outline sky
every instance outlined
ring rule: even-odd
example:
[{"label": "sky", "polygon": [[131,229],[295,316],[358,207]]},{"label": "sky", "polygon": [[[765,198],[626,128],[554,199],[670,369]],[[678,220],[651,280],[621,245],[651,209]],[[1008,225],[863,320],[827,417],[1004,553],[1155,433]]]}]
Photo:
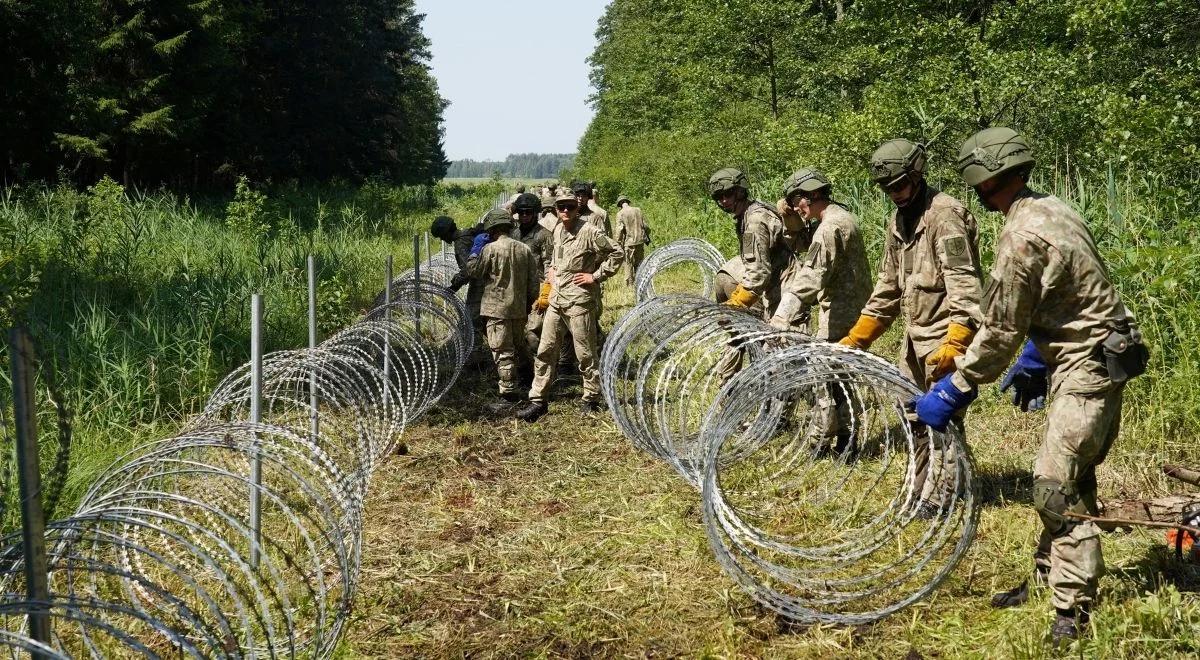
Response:
[{"label": "sky", "polygon": [[[424,31],[432,43],[432,70],[442,96],[452,103],[445,112],[445,151],[449,159],[502,160],[510,153],[573,153],[594,112],[585,100],[593,91],[588,81],[587,59],[595,48],[595,26],[609,0],[416,0],[416,11],[425,14]],[[561,34],[574,29],[577,37],[563,38]]]}]

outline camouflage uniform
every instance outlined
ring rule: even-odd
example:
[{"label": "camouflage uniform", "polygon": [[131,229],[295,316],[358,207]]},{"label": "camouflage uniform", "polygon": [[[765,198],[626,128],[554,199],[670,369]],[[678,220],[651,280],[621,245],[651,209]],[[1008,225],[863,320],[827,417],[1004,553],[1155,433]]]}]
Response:
[{"label": "camouflage uniform", "polygon": [[816,224],[807,253],[785,274],[782,289],[807,305],[820,304],[820,320],[816,338],[825,341],[840,339],[854,324],[871,293],[871,277],[864,244],[857,223],[857,218],[844,207],[832,202],[825,210],[820,221]]},{"label": "camouflage uniform", "polygon": [[586,204],[580,208],[579,221],[594,226],[606,235],[611,237],[612,233],[607,212],[596,204],[594,200],[588,199]]},{"label": "camouflage uniform", "polygon": [[1082,219],[1062,199],[1025,190],[1013,201],[997,243],[996,256],[982,304],[982,325],[964,356],[956,358],[958,370],[951,379],[962,390],[997,379],[1028,334],[1051,372],[1051,400],[1045,436],[1034,463],[1035,501],[1044,525],[1035,555],[1035,565],[1049,579],[1054,607],[1064,610],[1091,603],[1103,568],[1098,526],[1091,522],[1074,522],[1060,515],[1064,511],[1099,515],[1096,499],[1096,468],[1104,459],[1118,434],[1124,385],[1112,382],[1101,354],[1101,344],[1115,329],[1126,333],[1133,321],[1113,285],[1093,239]]},{"label": "camouflage uniform", "polygon": [[641,209],[626,203],[617,214],[618,226],[616,238],[617,243],[621,244],[625,252],[628,269],[625,282],[630,285],[634,284],[635,274],[644,257],[644,247],[647,241],[647,229],[645,219]]},{"label": "camouflage uniform", "polygon": [[[539,285],[550,266],[552,254],[552,234],[537,223],[532,223],[527,227],[519,224],[515,226],[511,234],[512,238],[525,244],[533,253],[538,264]],[[531,353],[537,350],[544,318],[544,313],[535,309],[529,312],[527,323],[524,329],[524,339]]]},{"label": "camouflage uniform", "polygon": [[[554,230],[552,265],[554,272],[553,288],[535,361],[535,377],[528,398],[533,402],[545,403],[549,388],[555,379],[564,333],[570,329],[583,383],[585,401],[597,401],[600,397],[599,373],[596,365],[598,314],[602,283],[617,272],[624,257],[622,249],[594,226],[577,219],[573,231],[561,223]],[[591,273],[597,282],[586,286],[577,285],[571,279],[578,273]]]},{"label": "camouflage uniform", "polygon": [[[926,358],[941,345],[951,323],[971,328],[978,328],[980,316],[981,272],[978,251],[978,234],[976,220],[961,202],[925,183],[924,197],[912,203],[922,213],[909,228],[904,227],[902,209],[896,209],[890,218],[884,252],[875,289],[861,314],[877,318],[886,327],[903,311],[906,322],[899,363],[900,370],[926,391],[934,380],[935,365],[926,364]],[[953,487],[952,479],[943,478],[955,459],[943,448],[929,445],[929,433],[922,427],[918,432],[916,452],[917,482],[915,486],[923,501],[935,506],[941,506]]]},{"label": "camouflage uniform", "polygon": [[527,352],[527,346],[522,342],[529,308],[537,297],[540,283],[539,261],[527,246],[502,234],[494,241],[486,245],[478,256],[468,257],[467,272],[473,280],[479,282],[483,291],[481,299],[481,315],[486,321],[486,335],[499,375],[499,390],[501,394],[516,392],[517,385],[516,369],[519,353]]},{"label": "camouflage uniform", "polygon": [[456,231],[453,240],[455,258],[460,270],[452,277],[451,288],[457,289],[464,284],[468,286],[467,291],[466,303],[468,314],[477,330],[484,329],[480,320],[480,306],[482,298],[482,286],[467,273],[467,263],[474,239],[483,230],[478,227],[471,227]]},{"label": "camouflage uniform", "polygon": [[772,313],[779,300],[779,288],[782,275],[791,264],[794,256],[792,250],[784,240],[784,228],[782,220],[775,209],[759,201],[752,201],[741,217],[735,217],[739,243],[739,252],[743,269],[740,284],[745,290],[763,297],[768,315]]}]

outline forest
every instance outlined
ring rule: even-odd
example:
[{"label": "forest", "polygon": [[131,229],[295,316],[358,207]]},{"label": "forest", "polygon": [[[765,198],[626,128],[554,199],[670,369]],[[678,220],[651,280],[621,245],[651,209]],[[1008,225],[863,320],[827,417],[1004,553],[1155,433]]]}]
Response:
[{"label": "forest", "polygon": [[239,174],[260,181],[328,181],[335,178],[356,181],[379,174],[399,183],[431,183],[442,177],[448,164],[442,151],[442,113],[446,105],[431,74],[429,44],[412,1],[352,0],[345,2],[234,0],[20,0],[0,3],[0,153],[5,183],[58,177],[88,186],[106,174],[125,184],[231,189]]},{"label": "forest", "polygon": [[511,154],[502,161],[480,161],[468,159],[452,161],[445,175],[450,178],[474,178],[489,177],[498,172],[501,176],[512,178],[520,177],[536,179],[544,179],[558,177],[563,170],[571,168],[574,163],[574,154],[548,154],[523,153],[519,154]]}]

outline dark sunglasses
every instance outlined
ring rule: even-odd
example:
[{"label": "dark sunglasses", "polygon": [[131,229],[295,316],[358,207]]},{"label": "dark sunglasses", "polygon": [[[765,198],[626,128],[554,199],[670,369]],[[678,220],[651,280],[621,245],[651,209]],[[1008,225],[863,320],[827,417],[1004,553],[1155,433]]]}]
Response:
[{"label": "dark sunglasses", "polygon": [[578,204],[568,204],[564,203],[562,204],[557,204],[556,209],[560,211],[565,211],[574,210],[578,208]]}]

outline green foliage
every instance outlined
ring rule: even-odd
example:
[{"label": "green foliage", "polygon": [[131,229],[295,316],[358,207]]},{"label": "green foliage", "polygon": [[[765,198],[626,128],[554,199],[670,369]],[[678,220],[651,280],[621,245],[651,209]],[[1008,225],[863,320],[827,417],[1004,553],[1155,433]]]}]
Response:
[{"label": "green foliage", "polygon": [[429,70],[429,46],[412,0],[352,0],[344,3],[213,0],[98,0],[25,2],[0,2],[0,111],[4,179],[53,176],[60,167],[85,184],[108,174],[120,181],[210,187],[229,185],[231,172],[246,172],[258,180],[297,178],[324,181],[339,177],[357,181],[376,174],[401,183],[431,183],[442,177],[447,165],[441,143],[442,100]]},{"label": "green foliage", "polygon": [[234,197],[226,206],[225,217],[226,226],[241,238],[256,243],[264,239],[271,228],[265,216],[267,197],[265,193],[254,190],[251,186],[247,177],[243,175],[239,179],[236,185]]}]

